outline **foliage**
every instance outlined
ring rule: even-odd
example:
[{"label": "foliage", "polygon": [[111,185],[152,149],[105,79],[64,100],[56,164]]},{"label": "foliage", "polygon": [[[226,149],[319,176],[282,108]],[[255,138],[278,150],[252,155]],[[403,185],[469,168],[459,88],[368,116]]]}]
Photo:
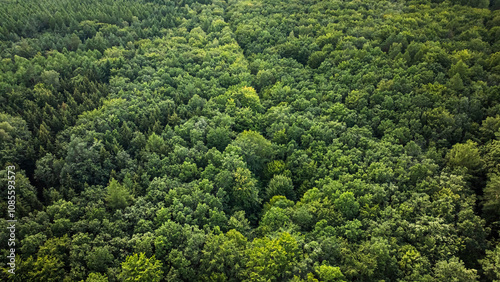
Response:
[{"label": "foliage", "polygon": [[[1,192],[0,211],[5,219],[14,195],[16,202],[16,276],[10,276],[3,264],[0,280],[29,281],[473,281],[499,280],[497,267],[500,224],[500,17],[498,0],[304,1],[261,0],[239,1],[199,0],[171,1],[156,0],[6,1],[0,5],[0,177]],[[7,166],[15,166],[15,184],[8,179]],[[9,229],[0,229],[0,240],[8,243]],[[1,253],[5,259],[11,250],[4,248]]]},{"label": "foliage", "polygon": [[157,260],[154,256],[150,258],[145,257],[144,253],[137,254],[137,253],[127,257],[126,261],[122,263],[122,271],[119,276],[122,281],[161,281],[163,274],[161,270],[161,262]]},{"label": "foliage", "polygon": [[108,206],[112,209],[121,209],[127,207],[131,199],[131,197],[126,187],[122,185],[116,180],[112,178],[107,188],[107,193],[106,200],[108,204]]}]

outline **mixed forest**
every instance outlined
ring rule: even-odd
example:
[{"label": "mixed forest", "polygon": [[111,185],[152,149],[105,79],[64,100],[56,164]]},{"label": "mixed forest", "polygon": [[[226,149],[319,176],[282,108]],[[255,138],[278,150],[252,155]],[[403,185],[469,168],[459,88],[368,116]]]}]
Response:
[{"label": "mixed forest", "polygon": [[[184,0],[0,0],[0,241],[1,281],[317,281],[500,281],[500,0]],[[6,265],[8,252],[8,166],[16,167],[16,270],[13,276]]]}]

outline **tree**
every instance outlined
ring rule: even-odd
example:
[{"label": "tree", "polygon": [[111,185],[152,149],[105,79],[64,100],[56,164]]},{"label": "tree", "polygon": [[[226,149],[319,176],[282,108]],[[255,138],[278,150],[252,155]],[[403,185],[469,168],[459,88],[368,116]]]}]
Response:
[{"label": "tree", "polygon": [[108,246],[103,246],[105,247],[97,247],[92,250],[87,256],[86,258],[88,270],[99,272],[106,272],[107,268],[111,265],[112,265],[114,258],[113,254],[111,253]]},{"label": "tree", "polygon": [[35,175],[35,179],[41,182],[48,187],[53,187],[58,183],[59,177],[61,170],[64,165],[64,161],[56,159],[54,155],[49,153],[41,158],[37,160],[36,164]]},{"label": "tree", "polygon": [[315,51],[317,52],[313,52],[309,57],[308,64],[311,68],[315,69],[318,68],[325,59],[326,55],[327,55],[326,52],[322,51]]},{"label": "tree", "polygon": [[259,70],[256,76],[256,82],[258,90],[260,90],[267,86],[272,85],[275,83],[275,79],[276,80],[272,71],[266,70]]},{"label": "tree", "polygon": [[90,185],[95,184],[102,184],[110,173],[105,171],[102,167],[99,154],[99,149],[100,145],[95,142],[92,146],[88,146],[87,142],[79,137],[73,136],[67,147],[67,152],[64,164],[61,170],[60,177],[62,184],[66,185],[70,187],[82,189],[85,183]]},{"label": "tree", "polygon": [[86,45],[87,49],[92,50],[94,49],[99,51],[99,52],[103,53],[105,49],[109,47],[109,42],[106,40],[101,32],[97,32],[97,34],[92,38],[87,39],[86,41]]},{"label": "tree", "polygon": [[213,148],[213,147],[217,148],[220,152],[223,152],[226,147],[231,141],[231,131],[226,127],[218,127],[214,129],[210,129],[207,134],[207,147],[209,148]]},{"label": "tree", "polygon": [[340,270],[339,267],[335,267],[327,265],[322,265],[318,267],[317,266],[316,271],[321,281],[330,282],[339,282],[344,281],[344,276]]},{"label": "tree", "polygon": [[109,207],[114,210],[117,209],[122,209],[128,206],[131,200],[131,196],[129,192],[126,187],[121,184],[116,180],[113,177],[107,187],[107,192],[106,201]]},{"label": "tree", "polygon": [[273,154],[271,142],[267,140],[261,135],[257,132],[253,131],[245,131],[240,134],[232,144],[241,148],[242,155],[250,170],[258,175],[262,174],[266,163],[270,160]]},{"label": "tree", "polygon": [[484,275],[491,281],[500,281],[500,244],[497,244],[495,248],[492,250],[486,250],[486,254],[485,258],[479,261],[481,264],[484,271]]},{"label": "tree", "polygon": [[152,133],[149,137],[146,145],[146,149],[152,152],[159,154],[165,154],[167,148],[164,140],[160,135],[159,137],[156,133]]},{"label": "tree", "polygon": [[459,73],[457,73],[450,79],[448,84],[450,88],[458,92],[464,90],[464,84],[462,79]]},{"label": "tree", "polygon": [[67,49],[71,51],[76,51],[82,42],[78,36],[74,33],[68,38],[67,43],[68,48]]},{"label": "tree", "polygon": [[483,120],[481,128],[479,129],[484,140],[488,140],[493,139],[495,138],[496,134],[500,128],[500,116],[498,115],[494,117],[488,117],[484,120]]},{"label": "tree", "polygon": [[294,237],[291,234],[284,232],[274,239],[267,238],[267,237],[255,239],[247,249],[246,254],[247,259],[246,268],[244,272],[245,278],[250,281],[284,281],[293,277],[292,270],[298,261],[300,254],[298,243]]},{"label": "tree", "polygon": [[231,228],[226,234],[217,234],[212,233],[207,236],[207,239],[202,251],[202,256],[200,261],[201,265],[201,276],[203,280],[217,280],[221,279],[227,281],[241,281],[241,274],[245,267],[244,260],[245,251],[248,239],[239,232]]},{"label": "tree", "polygon": [[492,174],[484,190],[484,197],[485,201],[483,209],[484,209],[486,215],[488,215],[492,218],[496,220],[500,219],[500,175],[496,174]]},{"label": "tree", "polygon": [[6,162],[15,163],[22,163],[29,154],[30,150],[27,142],[31,137],[31,133],[28,128],[26,121],[19,117],[15,117],[5,113],[0,113],[0,163],[5,164]]},{"label": "tree", "polygon": [[61,281],[64,276],[64,263],[60,261],[56,258],[48,256],[42,256],[44,257],[39,257],[35,260],[31,257],[24,263],[27,265],[31,265],[32,267],[28,272],[30,279],[33,279],[33,281],[45,281],[49,282],[54,281]]},{"label": "tree", "polygon": [[231,190],[232,202],[237,209],[242,209],[248,213],[253,214],[256,208],[261,201],[259,197],[259,191],[257,187],[257,182],[248,169],[244,168],[238,167],[233,174],[234,181],[234,185]]},{"label": "tree", "polygon": [[459,282],[467,282],[478,281],[479,276],[477,275],[477,271],[474,269],[467,269],[459,258],[453,257],[447,261],[441,261],[437,262],[434,268],[434,277],[435,281],[439,281],[446,282],[450,281]]},{"label": "tree", "polygon": [[45,71],[41,74],[41,78],[44,84],[52,86],[56,91],[59,88],[60,84],[60,75],[57,71],[51,70],[47,71]]},{"label": "tree", "polygon": [[294,188],[292,180],[288,177],[281,175],[275,175],[270,181],[267,188],[266,189],[266,199],[270,199],[274,196],[275,196],[279,195],[284,196],[291,200],[295,200],[295,195]]},{"label": "tree", "polygon": [[[267,234],[278,231],[283,230],[293,230],[295,227],[289,217],[290,211],[280,207],[272,206],[271,208],[267,209],[265,213],[262,217],[259,223],[260,232],[263,234]],[[271,199],[274,200],[275,198]]]},{"label": "tree", "polygon": [[163,276],[162,267],[162,263],[156,259],[154,255],[150,258],[147,258],[144,253],[137,254],[136,253],[127,257],[125,262],[122,263],[122,271],[119,275],[119,278],[123,281],[145,281],[157,282],[162,280]]},{"label": "tree", "polygon": [[228,97],[227,99],[233,100],[237,108],[250,108],[254,113],[262,111],[262,105],[260,101],[260,98],[254,88],[246,86],[242,87],[237,87],[229,91],[224,97]]},{"label": "tree", "polygon": [[345,218],[349,220],[353,219],[358,213],[359,209],[359,204],[356,200],[353,193],[351,192],[343,192],[334,202],[336,208],[341,211]]},{"label": "tree", "polygon": [[23,254],[31,256],[32,255],[36,254],[36,253],[41,245],[47,240],[47,236],[41,233],[36,233],[38,234],[31,235],[24,238],[21,242],[21,248],[20,248],[23,253]]},{"label": "tree", "polygon": [[470,140],[463,144],[455,144],[452,148],[448,153],[446,157],[450,166],[453,167],[457,167],[461,166],[473,171],[480,168],[482,164],[482,162],[477,143]]}]

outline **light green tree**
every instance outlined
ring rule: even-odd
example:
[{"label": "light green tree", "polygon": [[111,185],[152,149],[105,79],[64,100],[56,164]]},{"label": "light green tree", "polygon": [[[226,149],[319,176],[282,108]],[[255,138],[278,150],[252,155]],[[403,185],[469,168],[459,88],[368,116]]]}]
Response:
[{"label": "light green tree", "polygon": [[482,162],[479,150],[477,143],[470,140],[469,139],[466,143],[462,144],[455,144],[452,148],[447,155],[448,164],[453,167],[460,167],[458,166],[464,167],[472,171],[477,169],[481,167]]},{"label": "light green tree", "polygon": [[464,263],[460,259],[456,257],[452,257],[449,261],[441,261],[437,262],[434,268],[434,275],[435,281],[446,282],[469,282],[478,281],[479,276],[477,275],[477,271],[474,269],[469,269],[465,268]]},{"label": "light green tree", "polygon": [[163,277],[162,267],[162,263],[156,259],[154,255],[150,258],[146,258],[145,253],[136,254],[127,257],[125,262],[122,263],[122,271],[119,276],[121,281],[133,281],[156,282],[160,281]]},{"label": "light green tree", "polygon": [[491,281],[500,281],[500,244],[496,244],[498,245],[492,250],[486,250],[486,257],[478,262],[482,263],[481,264],[484,271],[484,275]]},{"label": "light green tree", "polygon": [[121,209],[126,207],[130,204],[131,196],[128,190],[116,180],[112,178],[107,188],[107,192],[106,201],[108,205],[111,209]]}]

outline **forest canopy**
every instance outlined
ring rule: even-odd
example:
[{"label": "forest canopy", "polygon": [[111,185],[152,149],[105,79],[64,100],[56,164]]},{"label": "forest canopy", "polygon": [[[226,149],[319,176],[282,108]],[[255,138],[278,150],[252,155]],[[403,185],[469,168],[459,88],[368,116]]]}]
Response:
[{"label": "forest canopy", "polygon": [[0,228],[1,261],[7,263],[11,252],[9,222],[10,169],[15,168],[16,213],[15,234],[15,275],[5,263],[0,274],[1,281],[491,281],[500,280],[500,0],[227,0],[81,0],[3,0],[0,6]]}]

